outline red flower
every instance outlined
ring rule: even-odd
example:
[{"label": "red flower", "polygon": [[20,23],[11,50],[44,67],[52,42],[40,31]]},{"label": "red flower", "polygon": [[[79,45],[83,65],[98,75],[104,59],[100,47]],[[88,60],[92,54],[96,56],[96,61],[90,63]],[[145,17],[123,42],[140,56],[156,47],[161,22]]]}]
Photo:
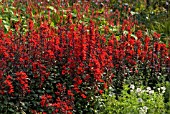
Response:
[{"label": "red flower", "polygon": [[136,35],[138,38],[139,39],[143,37],[142,30],[138,30],[136,33]]},{"label": "red flower", "polygon": [[99,93],[102,94],[103,92],[103,90],[99,90]]},{"label": "red flower", "polygon": [[82,80],[78,77],[77,77],[73,79],[77,85],[81,85],[82,84]]},{"label": "red flower", "polygon": [[12,84],[12,78],[9,74],[6,78],[6,81],[5,79],[4,84],[8,86],[9,88],[8,94],[9,93],[10,94],[14,92],[14,88]]},{"label": "red flower", "polygon": [[17,78],[16,79],[21,85],[22,90],[25,92],[29,92],[28,78],[28,77],[25,72],[20,71],[22,72],[17,72],[16,74]]},{"label": "red flower", "polygon": [[84,100],[85,99],[87,98],[85,94],[81,94],[81,96]]},{"label": "red flower", "polygon": [[69,96],[73,96],[74,95],[71,90],[68,90],[67,93]]},{"label": "red flower", "polygon": [[32,30],[33,30],[34,24],[32,20],[29,20],[29,29]]},{"label": "red flower", "polygon": [[59,84],[56,84],[58,90],[61,91],[63,90],[63,85],[61,83],[57,83]]},{"label": "red flower", "polygon": [[108,87],[107,83],[104,83],[103,87],[104,85],[104,89],[107,89]]},{"label": "red flower", "polygon": [[[3,75],[3,71],[1,69],[0,71],[0,81],[2,79]],[[1,63],[0,62],[0,64],[1,64]],[[1,68],[2,68],[2,67],[1,66]]]},{"label": "red flower", "polygon": [[40,103],[42,107],[47,106],[49,106],[48,103],[49,105],[49,101],[53,98],[52,97],[51,95],[43,95],[42,97],[41,95],[41,99]]},{"label": "red flower", "polygon": [[54,52],[51,50],[46,51],[48,52],[50,58],[54,58]]},{"label": "red flower", "polygon": [[160,39],[161,34],[158,34],[156,31],[155,33],[154,31],[153,36],[158,39],[159,37]]}]

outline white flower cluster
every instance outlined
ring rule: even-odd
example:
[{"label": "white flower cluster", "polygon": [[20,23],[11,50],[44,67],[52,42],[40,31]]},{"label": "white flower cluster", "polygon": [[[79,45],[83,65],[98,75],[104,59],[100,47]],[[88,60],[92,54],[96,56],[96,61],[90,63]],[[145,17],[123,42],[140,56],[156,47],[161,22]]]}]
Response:
[{"label": "white flower cluster", "polygon": [[157,89],[159,90],[158,91],[161,93],[165,93],[166,88],[165,87],[161,87]]},{"label": "white flower cluster", "polygon": [[147,114],[148,107],[146,106],[144,106],[140,108],[139,113],[140,114]]},{"label": "white flower cluster", "polygon": [[147,87],[146,90],[146,92],[150,93],[148,94],[153,94],[154,92],[155,91],[150,88],[152,87]]},{"label": "white flower cluster", "polygon": [[[132,85],[130,85],[130,89],[132,89],[129,91],[133,92],[134,90],[136,91],[135,92],[139,94],[142,93],[147,92],[149,94],[154,94],[154,90],[151,89],[151,87],[147,87],[146,90],[142,90],[141,88],[136,88],[136,90],[135,89],[135,87],[132,83]],[[157,88],[160,90],[162,90],[162,92],[165,92],[165,87],[163,88],[162,86],[161,89]]]}]

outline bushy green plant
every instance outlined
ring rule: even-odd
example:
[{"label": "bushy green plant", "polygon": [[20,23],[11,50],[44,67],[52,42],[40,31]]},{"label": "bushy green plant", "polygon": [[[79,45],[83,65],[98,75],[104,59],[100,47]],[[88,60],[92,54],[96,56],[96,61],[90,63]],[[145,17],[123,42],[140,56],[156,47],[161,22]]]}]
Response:
[{"label": "bushy green plant", "polygon": [[165,95],[164,93],[165,101],[164,101],[166,104],[166,106],[167,112],[165,113],[169,114],[170,112],[170,82],[166,82],[165,86],[166,88]]},{"label": "bushy green plant", "polygon": [[165,114],[166,109],[165,107],[163,94],[165,89],[162,86],[161,91],[157,91],[150,88],[152,87],[145,87],[135,88],[135,86],[134,85],[130,85],[130,88],[128,85],[124,85],[121,95],[117,98],[116,97],[114,94],[104,94],[101,98],[100,96],[99,102],[101,105],[99,109],[100,114],[147,114],[145,113],[152,114]]}]

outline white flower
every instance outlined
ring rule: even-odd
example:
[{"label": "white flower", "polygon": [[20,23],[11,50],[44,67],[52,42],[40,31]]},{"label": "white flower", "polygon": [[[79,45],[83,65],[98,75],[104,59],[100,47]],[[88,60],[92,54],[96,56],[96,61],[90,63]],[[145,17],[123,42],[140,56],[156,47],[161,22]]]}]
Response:
[{"label": "white flower", "polygon": [[165,93],[165,91],[162,91],[162,93]]},{"label": "white flower", "polygon": [[139,111],[139,114],[147,114],[148,107],[146,106],[142,107],[141,107]]},{"label": "white flower", "polygon": [[145,88],[149,91],[151,90],[151,87],[149,87]]},{"label": "white flower", "polygon": [[143,102],[142,98],[138,98],[138,102]]},{"label": "white flower", "polygon": [[148,94],[153,94],[154,92],[154,90],[152,90],[148,92],[150,93]]},{"label": "white flower", "polygon": [[130,87],[133,91],[135,88],[135,87],[132,83],[132,85],[130,85]]},{"label": "white flower", "polygon": [[147,113],[148,108],[149,107],[145,106],[143,108]]},{"label": "white flower", "polygon": [[146,93],[147,92],[151,91],[151,87],[147,87],[146,89]]},{"label": "white flower", "polygon": [[159,93],[160,92],[160,88],[158,88]]},{"label": "white flower", "polygon": [[147,114],[148,108],[147,106],[144,106],[140,108],[139,113],[140,114]]},{"label": "white flower", "polygon": [[162,91],[165,91],[167,89],[165,87],[161,87]]},{"label": "white flower", "polygon": [[141,88],[137,88],[136,91],[138,93],[142,92],[141,91]]},{"label": "white flower", "polygon": [[169,4],[166,0],[166,4],[168,7]]}]

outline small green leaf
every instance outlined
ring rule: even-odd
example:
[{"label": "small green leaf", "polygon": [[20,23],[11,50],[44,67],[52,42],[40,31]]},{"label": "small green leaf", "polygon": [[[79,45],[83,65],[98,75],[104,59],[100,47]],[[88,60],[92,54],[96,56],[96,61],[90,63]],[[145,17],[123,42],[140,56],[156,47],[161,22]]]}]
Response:
[{"label": "small green leaf", "polygon": [[52,6],[47,6],[47,8],[55,12],[56,14],[56,9]]},{"label": "small green leaf", "polygon": [[118,37],[117,35],[116,38],[119,42],[120,38],[119,35]]},{"label": "small green leaf", "polygon": [[75,13],[71,13],[73,17],[77,17],[77,14]]},{"label": "small green leaf", "polygon": [[10,26],[8,25],[4,25],[6,31],[9,31]]},{"label": "small green leaf", "polygon": [[12,17],[11,20],[17,22],[19,21],[17,17]]},{"label": "small green leaf", "polygon": [[7,110],[11,111],[9,112],[13,112],[15,111],[11,108]]},{"label": "small green leaf", "polygon": [[50,26],[53,27],[54,27],[54,22],[51,22]]}]

